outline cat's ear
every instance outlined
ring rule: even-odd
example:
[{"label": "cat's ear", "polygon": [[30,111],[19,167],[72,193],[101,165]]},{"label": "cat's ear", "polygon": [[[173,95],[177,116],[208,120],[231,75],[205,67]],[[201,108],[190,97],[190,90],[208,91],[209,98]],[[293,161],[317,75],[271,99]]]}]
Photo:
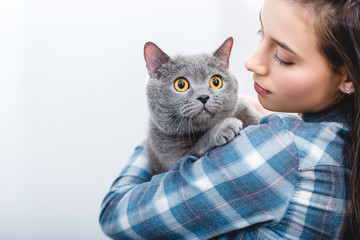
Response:
[{"label": "cat's ear", "polygon": [[229,60],[233,44],[233,39],[234,38],[230,37],[218,48],[213,55],[225,63],[225,65],[228,69],[229,65]]},{"label": "cat's ear", "polygon": [[161,65],[167,62],[170,58],[167,54],[162,51],[157,45],[151,42],[147,42],[144,47],[144,55],[147,69],[150,76],[152,76]]}]

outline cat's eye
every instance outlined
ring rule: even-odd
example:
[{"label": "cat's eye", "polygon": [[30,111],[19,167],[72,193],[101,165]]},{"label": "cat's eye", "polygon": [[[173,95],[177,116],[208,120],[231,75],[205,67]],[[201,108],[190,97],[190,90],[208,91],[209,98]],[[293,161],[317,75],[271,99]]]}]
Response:
[{"label": "cat's eye", "polygon": [[180,78],[176,80],[174,84],[175,89],[180,92],[184,92],[185,91],[189,88],[189,84],[187,80],[183,78]]},{"label": "cat's eye", "polygon": [[217,76],[213,76],[210,80],[209,83],[211,88],[216,89],[220,89],[222,86],[222,81],[221,77]]}]

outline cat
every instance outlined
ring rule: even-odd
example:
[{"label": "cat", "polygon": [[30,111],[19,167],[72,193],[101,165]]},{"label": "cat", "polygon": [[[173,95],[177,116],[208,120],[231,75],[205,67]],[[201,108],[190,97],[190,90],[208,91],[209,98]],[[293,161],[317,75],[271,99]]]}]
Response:
[{"label": "cat", "polygon": [[248,104],[238,97],[238,87],[237,80],[229,71],[229,60],[233,44],[233,38],[229,37],[213,54],[204,54],[185,56],[181,55],[171,58],[155,44],[151,42],[147,42],[144,47],[144,56],[149,76],[146,88],[147,97],[150,114],[149,131],[145,146],[152,166],[153,174],[168,171],[175,162],[187,155],[200,157],[215,147],[223,145],[232,140],[242,128],[250,125],[257,124],[261,116]]}]

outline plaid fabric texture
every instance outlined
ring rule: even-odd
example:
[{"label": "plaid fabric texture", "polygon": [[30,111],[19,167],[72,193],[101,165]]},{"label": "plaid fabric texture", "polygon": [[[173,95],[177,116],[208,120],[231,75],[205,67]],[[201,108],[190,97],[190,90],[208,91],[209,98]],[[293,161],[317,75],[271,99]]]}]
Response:
[{"label": "plaid fabric texture", "polygon": [[292,115],[278,114],[270,115],[262,119],[259,125],[249,127],[241,131],[239,135],[227,145],[215,149],[198,159],[189,155],[177,162],[169,172],[152,177],[150,165],[143,146],[137,147],[128,164],[114,183],[103,202],[100,218],[100,223],[103,230],[110,238],[117,239],[290,239],[335,239],[339,237],[339,233],[344,217],[349,170],[345,167],[348,157],[345,148],[348,143],[349,133],[337,108],[320,113],[303,115],[301,119]]}]

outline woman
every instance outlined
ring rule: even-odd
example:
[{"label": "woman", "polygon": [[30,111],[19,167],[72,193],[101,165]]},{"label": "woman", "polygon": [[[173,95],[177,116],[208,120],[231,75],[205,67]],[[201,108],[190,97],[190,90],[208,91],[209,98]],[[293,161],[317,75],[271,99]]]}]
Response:
[{"label": "woman", "polygon": [[359,101],[360,59],[360,2],[356,0],[265,0],[260,14],[261,36],[259,46],[245,64],[246,68],[254,73],[254,87],[261,105],[268,110],[280,112],[302,112],[301,118],[284,114],[272,114],[263,118],[258,125],[243,129],[237,137],[227,145],[215,149],[199,159],[188,156],[182,159],[167,173],[151,176],[151,169],[143,147],[138,147],[130,161],[112,187],[103,204],[100,220],[103,231],[113,239],[218,239],[329,239],[342,237],[349,239],[359,237],[360,195],[356,187],[359,183]]}]

